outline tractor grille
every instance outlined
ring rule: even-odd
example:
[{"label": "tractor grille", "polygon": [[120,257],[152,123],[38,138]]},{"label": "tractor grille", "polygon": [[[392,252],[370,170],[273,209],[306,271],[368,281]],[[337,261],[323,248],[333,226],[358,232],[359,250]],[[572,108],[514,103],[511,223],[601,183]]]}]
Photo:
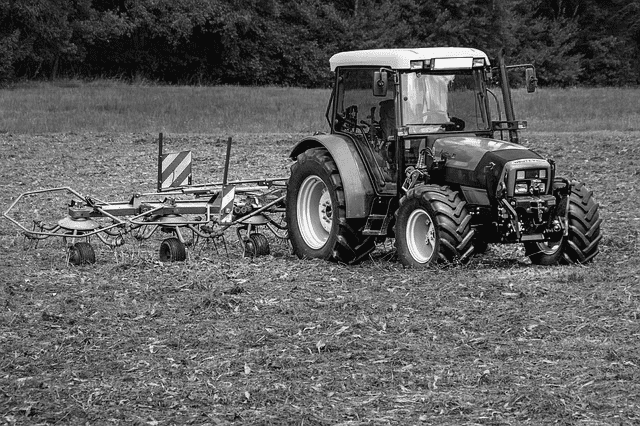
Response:
[{"label": "tractor grille", "polygon": [[505,172],[507,192],[509,196],[534,196],[548,194],[550,189],[551,169],[550,163],[542,159],[522,159],[511,161],[505,165]]},{"label": "tractor grille", "polygon": [[548,171],[545,169],[529,169],[525,170],[517,170],[514,188],[514,196],[525,195],[533,195],[546,194],[548,186]]}]

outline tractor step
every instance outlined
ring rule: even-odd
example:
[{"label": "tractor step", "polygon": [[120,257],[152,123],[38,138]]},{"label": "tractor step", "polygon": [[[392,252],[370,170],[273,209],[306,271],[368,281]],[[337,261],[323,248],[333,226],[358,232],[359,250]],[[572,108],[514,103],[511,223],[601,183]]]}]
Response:
[{"label": "tractor step", "polygon": [[529,235],[522,235],[520,240],[521,242],[540,241],[544,241],[545,237],[543,234],[533,234]]},{"label": "tractor step", "polygon": [[388,228],[392,215],[390,214],[391,206],[391,199],[387,198],[377,198],[372,205],[371,212],[368,217],[364,228],[362,232],[363,235],[374,236],[380,236],[387,235]]}]

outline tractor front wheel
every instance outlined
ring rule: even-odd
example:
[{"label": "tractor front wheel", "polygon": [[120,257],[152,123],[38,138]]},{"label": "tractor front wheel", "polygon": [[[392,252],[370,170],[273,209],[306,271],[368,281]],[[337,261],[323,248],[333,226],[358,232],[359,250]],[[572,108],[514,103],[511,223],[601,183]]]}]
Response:
[{"label": "tractor front wheel", "polygon": [[398,257],[403,265],[411,267],[425,267],[437,262],[446,263],[459,262],[463,263],[469,260],[474,250],[472,242],[475,231],[470,227],[471,217],[466,208],[466,202],[462,200],[459,194],[446,186],[426,185],[421,185],[410,190],[400,201],[400,205],[396,213],[395,238]]},{"label": "tractor front wheel", "polygon": [[341,178],[335,162],[325,148],[311,148],[300,154],[291,168],[291,173],[287,186],[287,199],[286,214],[289,236],[294,252],[299,258],[316,258],[351,263],[360,261],[375,248],[375,240],[371,237],[363,236],[361,230],[365,220],[346,219],[345,197]]},{"label": "tractor front wheel", "polygon": [[533,242],[525,243],[525,253],[530,259],[533,264],[544,265],[569,264],[582,264],[590,262],[599,252],[598,246],[601,239],[600,228],[602,221],[599,217],[599,205],[594,198],[592,193],[581,182],[572,182],[569,198],[568,225],[568,235],[554,242]]}]

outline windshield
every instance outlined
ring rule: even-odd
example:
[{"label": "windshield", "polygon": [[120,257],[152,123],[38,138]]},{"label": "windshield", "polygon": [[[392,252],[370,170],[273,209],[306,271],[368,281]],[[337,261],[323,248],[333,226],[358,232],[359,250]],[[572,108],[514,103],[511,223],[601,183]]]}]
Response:
[{"label": "windshield", "polygon": [[443,74],[431,74],[415,72],[401,74],[401,84],[403,92],[402,103],[402,117],[403,125],[409,127],[409,133],[425,133],[445,131],[467,131],[484,130],[488,128],[482,89],[482,75],[480,71],[468,71],[459,73]]}]

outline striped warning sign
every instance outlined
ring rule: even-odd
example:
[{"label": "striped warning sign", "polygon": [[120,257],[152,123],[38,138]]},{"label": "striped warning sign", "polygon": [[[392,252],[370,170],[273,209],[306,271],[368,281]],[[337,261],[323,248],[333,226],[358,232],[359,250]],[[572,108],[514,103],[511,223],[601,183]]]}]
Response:
[{"label": "striped warning sign", "polygon": [[222,191],[219,222],[222,224],[228,224],[233,222],[233,213],[235,193],[235,186],[231,185],[223,186]]},{"label": "striped warning sign", "polygon": [[181,151],[183,152],[165,154],[161,156],[161,173],[160,180],[161,182],[160,189],[190,185],[192,182],[192,155],[191,151]]}]

